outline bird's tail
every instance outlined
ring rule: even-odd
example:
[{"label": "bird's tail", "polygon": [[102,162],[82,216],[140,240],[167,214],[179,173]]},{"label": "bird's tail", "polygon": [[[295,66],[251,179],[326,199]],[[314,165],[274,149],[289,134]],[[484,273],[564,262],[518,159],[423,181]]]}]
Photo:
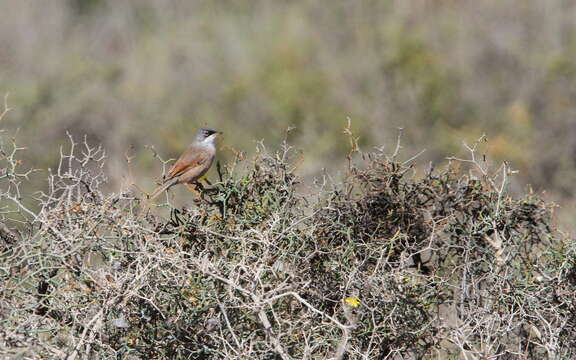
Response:
[{"label": "bird's tail", "polygon": [[151,206],[154,199],[155,199],[172,186],[176,184],[177,180],[176,178],[169,180],[164,183],[156,188],[143,203],[142,210],[144,212],[146,212]]}]

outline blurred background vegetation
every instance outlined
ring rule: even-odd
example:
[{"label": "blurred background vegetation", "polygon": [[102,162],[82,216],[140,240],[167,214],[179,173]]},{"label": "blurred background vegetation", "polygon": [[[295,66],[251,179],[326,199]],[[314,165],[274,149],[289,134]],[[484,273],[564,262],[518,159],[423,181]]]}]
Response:
[{"label": "blurred background vegetation", "polygon": [[[270,149],[279,146],[290,126],[289,142],[302,151],[304,159],[299,171],[309,180],[325,169],[333,172],[345,161],[349,148],[343,132],[348,116],[364,150],[380,146],[394,150],[398,127],[404,128],[403,153],[408,157],[426,148],[422,157],[441,167],[446,156],[463,154],[462,141],[471,142],[487,133],[486,156],[493,161],[507,160],[519,173],[515,189],[524,191],[528,185],[562,205],[560,220],[574,227],[576,158],[576,2],[568,0],[464,1],[448,0],[285,1],[159,0],[51,0],[49,4],[29,0],[0,2],[0,92],[10,94],[9,103],[13,110],[3,124],[18,131],[18,143],[27,146],[26,163],[37,168],[56,167],[67,130],[80,137],[86,134],[90,143],[102,143],[108,154],[107,168],[112,191],[133,180],[144,189],[151,189],[162,171],[145,146],[152,145],[165,158],[177,157],[200,125],[210,125],[225,132],[224,144],[250,154],[262,138]],[[131,162],[133,179],[128,178],[126,155],[135,156]],[[221,160],[233,155],[222,148]]]}]

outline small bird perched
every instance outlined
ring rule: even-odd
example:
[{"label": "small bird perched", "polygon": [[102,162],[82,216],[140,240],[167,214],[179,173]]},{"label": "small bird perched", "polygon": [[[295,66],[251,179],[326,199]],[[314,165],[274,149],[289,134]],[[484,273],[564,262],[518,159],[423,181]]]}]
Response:
[{"label": "small bird perched", "polygon": [[216,152],[215,139],[223,133],[209,127],[203,127],[198,130],[194,140],[171,167],[163,180],[163,184],[156,188],[150,195],[148,201],[151,201],[175,184],[184,184],[186,185],[195,183],[206,174],[213,162]]}]

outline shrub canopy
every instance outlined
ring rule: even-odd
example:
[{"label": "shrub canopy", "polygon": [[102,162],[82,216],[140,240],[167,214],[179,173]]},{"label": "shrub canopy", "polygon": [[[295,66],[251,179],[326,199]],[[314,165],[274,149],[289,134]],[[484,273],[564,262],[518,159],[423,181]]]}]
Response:
[{"label": "shrub canopy", "polygon": [[382,152],[352,154],[342,183],[320,178],[312,189],[303,187],[296,171],[295,153],[286,145],[281,153],[269,154],[260,146],[257,157],[218,167],[219,181],[205,188],[191,208],[175,209],[167,202],[143,214],[140,209],[141,197],[135,191],[118,194],[103,193],[103,149],[74,141],[71,150],[63,153],[60,166],[49,174],[47,190],[36,193],[32,205],[25,204],[18,185],[29,175],[17,161],[18,147],[4,144],[2,155],[2,214],[0,275],[3,286],[0,295],[0,354],[5,357],[67,358],[298,359],[344,358],[353,359],[501,358],[566,359],[576,356],[575,319],[576,272],[574,244],[553,227],[552,207],[533,194],[514,199],[506,193],[507,178],[512,173],[506,164],[492,174],[483,161],[477,161],[476,147],[470,147],[470,160],[452,159],[443,171],[430,168],[421,176],[414,169],[414,159],[403,162]]}]

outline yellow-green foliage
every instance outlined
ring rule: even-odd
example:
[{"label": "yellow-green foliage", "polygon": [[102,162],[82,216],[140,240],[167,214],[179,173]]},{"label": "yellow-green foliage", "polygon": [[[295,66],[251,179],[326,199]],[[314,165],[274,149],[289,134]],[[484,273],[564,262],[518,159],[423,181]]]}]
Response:
[{"label": "yellow-green foliage", "polygon": [[[312,1],[260,1],[237,3],[226,1],[171,1],[54,0],[43,12],[29,2],[13,1],[0,5],[0,93],[10,93],[10,104],[17,110],[3,122],[20,131],[30,149],[26,156],[37,169],[56,166],[59,146],[66,130],[104,144],[111,160],[107,163],[112,188],[117,188],[125,175],[121,161],[131,146],[138,152],[151,143],[167,159],[178,155],[199,125],[209,124],[226,132],[226,145],[252,152],[254,141],[265,139],[272,148],[283,140],[285,128],[296,127],[289,140],[307,153],[300,170],[309,178],[326,167],[333,172],[341,166],[347,150],[340,133],[349,116],[364,148],[392,146],[397,127],[404,127],[405,147],[411,154],[427,148],[425,158],[437,161],[460,151],[462,140],[471,141],[485,132],[491,143],[489,151],[497,160],[508,160],[521,171],[520,187],[529,183],[569,203],[573,197],[575,112],[573,95],[576,78],[576,19],[570,15],[576,5],[560,0],[529,0],[518,3],[491,1],[462,2],[448,1],[332,1],[328,4]],[[143,188],[151,187],[157,169],[147,156],[133,159],[133,172]]]}]

